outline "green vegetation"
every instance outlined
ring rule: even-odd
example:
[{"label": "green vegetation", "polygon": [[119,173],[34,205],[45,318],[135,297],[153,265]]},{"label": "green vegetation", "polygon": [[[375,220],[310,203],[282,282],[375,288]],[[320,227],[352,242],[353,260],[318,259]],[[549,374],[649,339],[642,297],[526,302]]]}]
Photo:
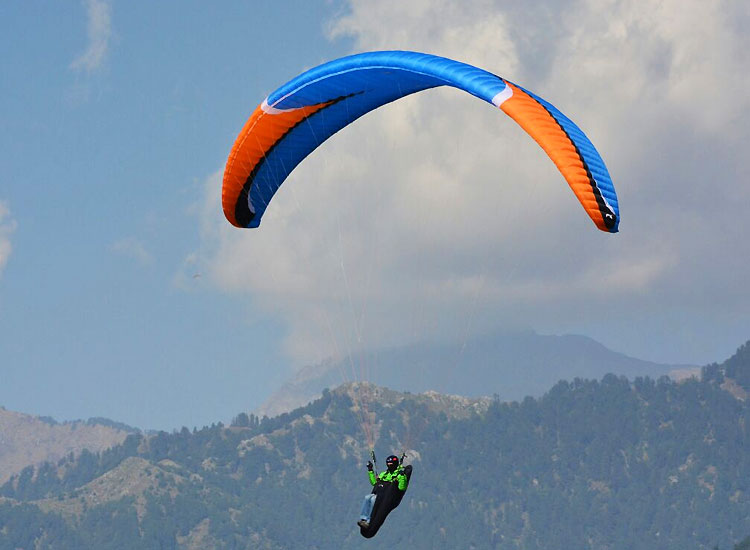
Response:
[{"label": "green vegetation", "polygon": [[[599,381],[577,380],[557,383],[544,397],[505,404],[496,399],[485,412],[452,416],[423,396],[407,395],[368,404],[378,421],[380,455],[408,448],[415,468],[408,494],[377,536],[378,544],[416,549],[451,548],[548,550],[589,549],[627,550],[694,549],[750,550],[750,453],[750,404],[725,389],[729,380],[735,388],[750,390],[750,353],[746,344],[727,363],[705,367],[703,380],[692,379],[679,384],[666,378],[633,380],[609,375]],[[241,412],[228,428],[223,425],[151,435],[131,434],[121,446],[99,454],[85,452],[36,469],[27,468],[0,489],[0,549],[71,549],[210,548],[316,549],[372,547],[359,536],[355,523],[361,500],[369,486],[364,465],[368,457],[348,386],[324,394],[321,399],[291,413],[262,419]]]}]

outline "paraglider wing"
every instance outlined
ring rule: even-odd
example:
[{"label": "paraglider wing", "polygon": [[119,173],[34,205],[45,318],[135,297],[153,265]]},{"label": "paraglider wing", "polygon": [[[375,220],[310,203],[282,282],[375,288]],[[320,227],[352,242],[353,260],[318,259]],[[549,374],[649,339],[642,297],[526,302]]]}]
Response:
[{"label": "paraglider wing", "polygon": [[237,227],[258,227],[265,210],[276,191],[295,167],[330,136],[371,110],[416,92],[445,85],[461,89],[502,109],[536,140],[554,162],[597,227],[608,232],[618,232],[619,212],[616,194],[611,179],[603,161],[591,142],[575,124],[551,104],[525,89],[484,70],[464,63],[432,55],[405,51],[365,52],[335,60],[306,71],[272,93],[253,112],[235,142],[228,159],[223,180],[222,200],[225,217]]}]

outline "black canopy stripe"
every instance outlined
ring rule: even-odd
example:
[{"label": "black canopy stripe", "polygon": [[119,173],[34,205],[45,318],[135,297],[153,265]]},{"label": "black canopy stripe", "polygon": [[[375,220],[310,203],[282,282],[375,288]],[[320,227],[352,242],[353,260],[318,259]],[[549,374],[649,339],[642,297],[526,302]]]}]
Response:
[{"label": "black canopy stripe", "polygon": [[250,210],[248,196],[252,187],[255,178],[257,174],[266,162],[267,158],[272,154],[274,150],[295,128],[332,106],[351,97],[364,93],[364,91],[362,91],[338,97],[321,103],[328,103],[324,107],[310,114],[299,121],[291,127],[273,143],[249,174],[245,182],[235,205],[235,218],[239,225],[247,228],[255,216]]},{"label": "black canopy stripe", "polygon": [[615,226],[616,220],[614,214],[607,205],[603,197],[594,177],[589,168],[589,167],[575,142],[550,110],[530,94],[529,94],[549,115],[557,124],[561,130],[569,140],[573,146],[585,170],[600,212],[605,225],[609,229]]}]

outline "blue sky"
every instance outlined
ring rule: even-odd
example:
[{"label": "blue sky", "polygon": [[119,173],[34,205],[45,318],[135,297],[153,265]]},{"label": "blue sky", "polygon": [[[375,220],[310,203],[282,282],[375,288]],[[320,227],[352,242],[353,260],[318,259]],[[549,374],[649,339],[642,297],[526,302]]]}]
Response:
[{"label": "blue sky", "polygon": [[[645,359],[699,364],[723,359],[750,337],[747,222],[740,207],[748,205],[748,110],[747,11],[738,0],[710,10],[697,0],[692,14],[678,2],[656,2],[657,10],[642,9],[635,3],[531,2],[522,9],[500,2],[415,1],[407,9],[394,0],[338,1],[246,2],[6,2],[1,5],[0,156],[0,404],[10,409],[68,419],[105,416],[143,427],[168,429],[228,419],[261,403],[296,367],[359,348],[522,326],[553,334],[578,331],[615,349]],[[618,236],[599,234],[581,212],[552,166],[510,121],[450,90],[404,100],[340,133],[295,171],[257,232],[235,230],[224,221],[219,205],[221,172],[229,150],[246,117],[269,92],[302,70],[343,55],[373,49],[413,49],[469,61],[516,81],[552,101],[585,129],[607,160],[621,200],[622,226]],[[531,225],[525,211],[539,207],[547,221]]]},{"label": "blue sky", "polygon": [[[333,7],[300,1],[281,14],[271,3],[227,3],[218,11],[204,3],[144,2],[100,3],[110,20],[97,22],[88,9],[98,3],[4,3],[0,8],[2,24],[2,183],[0,187],[12,249],[0,280],[0,404],[13,409],[71,419],[102,414],[148,427],[190,425],[225,419],[263,396],[282,377],[286,363],[274,342],[282,329],[277,322],[256,316],[232,296],[200,288],[179,289],[173,279],[198,237],[195,217],[188,213],[203,179],[221,166],[246,114],[271,85],[300,66],[315,64],[346,51],[323,37],[324,15]],[[98,48],[104,50],[84,63],[76,62]],[[258,366],[248,377],[248,362]]]}]

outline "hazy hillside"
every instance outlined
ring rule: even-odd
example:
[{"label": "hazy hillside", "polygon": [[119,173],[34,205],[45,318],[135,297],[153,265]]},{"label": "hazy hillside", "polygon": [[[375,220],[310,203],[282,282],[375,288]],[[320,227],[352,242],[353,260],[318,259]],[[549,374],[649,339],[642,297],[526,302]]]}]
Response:
[{"label": "hazy hillside", "polygon": [[750,406],[741,393],[750,391],[750,348],[745,344],[731,360],[705,367],[703,380],[635,379],[607,375],[599,381],[559,382],[540,398],[507,403],[491,399],[468,399],[435,394],[404,394],[381,388],[368,388],[379,454],[405,449],[415,470],[408,494],[373,542],[361,539],[354,524],[362,496],[369,490],[363,466],[368,452],[360,427],[362,386],[350,385],[326,393],[311,405],[271,419],[239,414],[233,426],[214,425],[200,430],[129,436],[122,445],[98,454],[87,453],[16,476],[0,489],[0,549],[59,550],[166,548],[183,549],[313,549],[393,547],[415,549],[590,550],[713,549],[728,550],[750,535],[750,433]]},{"label": "hazy hillside", "polygon": [[9,411],[0,406],[0,483],[4,483],[12,475],[21,471],[24,467],[46,461],[56,461],[71,453],[78,454],[85,448],[95,452],[122,443],[131,429],[123,425],[101,419],[93,419],[87,422],[83,421],[58,423],[49,418],[35,416]]},{"label": "hazy hillside", "polygon": [[502,400],[520,400],[527,396],[539,397],[561,379],[570,380],[576,377],[598,379],[608,373],[627,376],[649,376],[654,378],[672,372],[683,375],[690,366],[659,364],[637,359],[610,350],[590,338],[575,335],[547,336],[528,331],[515,333],[498,333],[472,339],[466,342],[414,345],[360,354],[340,361],[329,361],[303,369],[269,398],[255,413],[261,415],[274,416],[303,405],[318,397],[324,388],[337,386],[346,381],[366,379],[378,385],[415,393],[433,390],[442,393],[476,396],[497,394]]}]

